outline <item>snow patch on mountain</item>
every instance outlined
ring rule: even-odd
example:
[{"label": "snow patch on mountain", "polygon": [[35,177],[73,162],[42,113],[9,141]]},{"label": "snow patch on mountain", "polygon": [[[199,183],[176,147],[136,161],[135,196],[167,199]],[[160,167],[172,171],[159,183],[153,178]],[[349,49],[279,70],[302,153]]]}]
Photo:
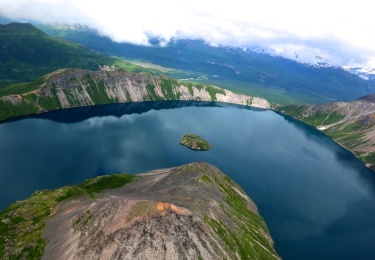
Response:
[{"label": "snow patch on mountain", "polygon": [[343,69],[351,73],[355,74],[361,78],[365,80],[375,80],[375,68],[368,67],[354,66],[343,66]]}]

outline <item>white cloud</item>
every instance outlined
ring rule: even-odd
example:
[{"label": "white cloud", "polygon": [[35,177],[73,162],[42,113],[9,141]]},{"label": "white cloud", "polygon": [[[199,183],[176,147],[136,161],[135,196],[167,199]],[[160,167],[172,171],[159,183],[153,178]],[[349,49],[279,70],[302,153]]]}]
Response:
[{"label": "white cloud", "polygon": [[281,54],[288,56],[299,54],[300,59],[310,59],[316,55],[322,56],[330,59],[335,63],[342,65],[366,64],[375,59],[375,21],[372,14],[371,1],[367,0],[352,2],[348,0],[336,1],[317,0],[313,1],[277,0],[249,1],[235,0],[229,1],[191,0],[187,1],[169,0],[152,1],[148,0],[127,1],[115,0],[97,1],[75,0],[0,0],[0,15],[15,19],[28,19],[43,22],[62,22],[67,23],[76,22],[83,23],[98,29],[101,34],[109,36],[115,41],[139,44],[147,44],[149,36],[160,37],[167,41],[174,37],[187,38],[201,38],[212,44],[218,44],[240,46],[261,46],[267,49],[279,49]]}]

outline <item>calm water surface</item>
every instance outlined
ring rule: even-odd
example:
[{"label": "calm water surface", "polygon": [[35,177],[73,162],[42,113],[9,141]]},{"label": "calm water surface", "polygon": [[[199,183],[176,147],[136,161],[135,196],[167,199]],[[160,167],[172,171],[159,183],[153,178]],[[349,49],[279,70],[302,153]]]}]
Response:
[{"label": "calm water surface", "polygon": [[[258,206],[260,213],[266,221],[275,242],[276,251],[285,259],[375,259],[375,182],[374,173],[367,169],[353,155],[313,128],[272,111],[260,110],[214,103],[161,102],[155,103],[123,104],[64,110],[0,124],[0,210],[17,200],[27,198],[34,190],[50,189],[79,182],[98,175],[121,172],[138,173],[155,169],[175,166],[196,161],[205,161],[215,165],[241,185]],[[200,135],[213,144],[213,149],[206,152],[193,151],[179,145],[179,138],[190,132]]]}]

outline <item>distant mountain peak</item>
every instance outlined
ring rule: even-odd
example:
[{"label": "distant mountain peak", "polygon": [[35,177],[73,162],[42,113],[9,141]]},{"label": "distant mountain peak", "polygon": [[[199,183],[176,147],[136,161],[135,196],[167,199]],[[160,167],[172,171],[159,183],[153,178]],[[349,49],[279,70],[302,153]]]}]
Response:
[{"label": "distant mountain peak", "polygon": [[358,99],[359,100],[367,101],[368,102],[375,103],[375,94],[371,94],[371,95],[364,96]]},{"label": "distant mountain peak", "polygon": [[35,35],[39,36],[46,35],[44,32],[37,28],[33,25],[29,23],[18,23],[14,22],[12,23],[1,25],[0,23],[0,35]]},{"label": "distant mountain peak", "polygon": [[59,29],[66,30],[70,30],[82,32],[85,31],[94,31],[96,30],[84,24],[76,23],[72,23],[70,24],[60,24],[56,25]]},{"label": "distant mountain peak", "polygon": [[365,80],[375,80],[375,68],[358,66],[343,66],[343,69],[347,71],[356,75]]},{"label": "distant mountain peak", "polygon": [[318,63],[314,64],[320,67],[331,67],[333,66],[330,60],[319,56],[316,56],[315,58],[317,62]]}]

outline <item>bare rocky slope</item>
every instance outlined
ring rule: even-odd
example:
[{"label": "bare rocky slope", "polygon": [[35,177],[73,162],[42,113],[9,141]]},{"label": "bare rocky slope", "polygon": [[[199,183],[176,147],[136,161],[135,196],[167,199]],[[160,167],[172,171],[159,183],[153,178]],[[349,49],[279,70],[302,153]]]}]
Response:
[{"label": "bare rocky slope", "polygon": [[317,105],[293,106],[279,107],[278,110],[283,113],[305,122],[316,127],[327,134],[344,147],[353,152],[359,158],[366,163],[367,166],[375,171],[375,93],[361,98],[352,102],[339,102]]},{"label": "bare rocky slope", "polygon": [[[35,259],[41,256],[45,259],[280,259],[273,247],[273,243],[263,219],[259,216],[255,205],[236,183],[213,166],[206,163],[192,163],[178,167],[153,171],[149,173],[134,176],[128,175],[105,176],[86,181],[82,184],[53,191],[36,192],[29,200],[16,202],[0,214],[0,231],[9,228],[7,233],[0,232],[0,253],[4,253],[6,259],[14,258]],[[118,185],[119,178],[125,178],[127,184],[121,187],[105,190],[101,193],[93,192],[98,186],[110,183]]]},{"label": "bare rocky slope", "polygon": [[158,100],[192,100],[225,102],[243,105],[249,105],[261,108],[270,108],[269,102],[261,98],[236,94],[231,91],[208,85],[185,83],[175,80],[165,76],[156,76],[146,73],[131,73],[123,70],[97,71],[96,72],[78,69],[62,69],[41,78],[32,83],[2,90],[0,94],[0,120],[16,116],[43,112],[56,109],[103,104],[125,102],[155,101]]}]

